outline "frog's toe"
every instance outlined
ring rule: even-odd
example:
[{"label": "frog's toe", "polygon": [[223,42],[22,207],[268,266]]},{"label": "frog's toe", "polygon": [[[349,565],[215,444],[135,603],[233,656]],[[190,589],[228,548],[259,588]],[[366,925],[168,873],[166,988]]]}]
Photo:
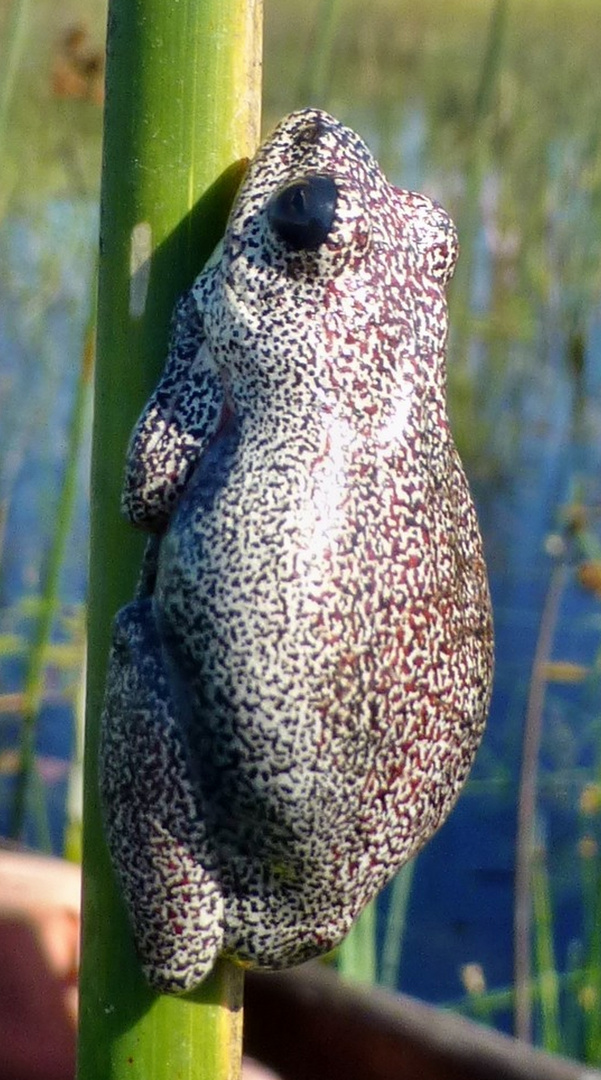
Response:
[{"label": "frog's toe", "polygon": [[212,969],[222,947],[222,920],[223,908],[221,896],[210,877],[202,873],[198,865],[192,866],[192,860],[183,858],[177,870],[175,879],[163,884],[160,894],[137,896],[132,912],[137,949],[145,976],[152,987],[160,993],[181,994],[192,990],[200,984]]}]

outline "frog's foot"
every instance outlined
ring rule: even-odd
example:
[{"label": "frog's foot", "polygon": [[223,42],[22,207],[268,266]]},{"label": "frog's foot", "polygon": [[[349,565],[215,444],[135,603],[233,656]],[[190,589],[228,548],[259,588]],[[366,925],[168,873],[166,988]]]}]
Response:
[{"label": "frog's foot", "polygon": [[191,776],[184,739],[176,721],[161,652],[152,615],[150,598],[129,604],[116,616],[102,726],[100,761],[101,792],[109,844],[132,921],[137,948],[147,980],[160,992],[179,993],[193,989],[210,972],[223,943],[223,903],[214,854],[206,831],[200,798]]},{"label": "frog's foot", "polygon": [[304,879],[292,877],[288,880],[278,873],[266,881],[264,873],[257,874],[240,888],[240,881],[235,891],[229,887],[228,873],[224,870],[225,924],[223,952],[245,966],[276,970],[299,964],[332,951],[347,935],[358,912],[362,898],[361,893],[351,894],[342,884],[333,867],[312,875],[310,865],[306,863],[307,875]]}]

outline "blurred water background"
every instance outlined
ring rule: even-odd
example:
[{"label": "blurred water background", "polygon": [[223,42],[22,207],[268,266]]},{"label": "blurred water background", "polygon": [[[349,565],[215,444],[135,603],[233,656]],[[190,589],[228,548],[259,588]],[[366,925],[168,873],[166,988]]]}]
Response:
[{"label": "blurred water background", "polygon": [[[536,1037],[575,1056],[595,1056],[587,1033],[601,993],[601,856],[601,527],[601,82],[598,77],[601,25],[597,0],[420,0],[375,0],[368,6],[352,0],[269,1],[266,10],[264,130],[291,109],[310,104],[326,108],[361,133],[393,182],[437,197],[457,221],[463,252],[450,297],[449,401],[453,427],[476,497],[485,538],[496,619],[497,677],[489,727],[470,782],[454,814],[406,876],[400,916],[388,892],[379,903],[379,974],[409,993],[466,1010],[508,1030],[512,1022],[516,837],[518,829],[524,732],[530,731],[536,801],[528,823],[535,836],[529,891],[534,907],[532,942]],[[80,727],[85,618],[90,401],[82,397],[81,375],[93,303],[101,145],[104,6],[99,0],[70,0],[59,9],[48,0],[0,0],[0,259],[0,832],[58,852],[77,849]],[[20,754],[28,739],[35,751],[35,768],[25,804],[18,810]],[[76,494],[63,552],[57,540],[57,521],[68,505],[69,484]],[[52,619],[51,642],[35,651],[43,618]],[[73,438],[73,407],[78,398],[83,435],[77,448]],[[386,913],[392,914],[397,943],[391,964]]]}]

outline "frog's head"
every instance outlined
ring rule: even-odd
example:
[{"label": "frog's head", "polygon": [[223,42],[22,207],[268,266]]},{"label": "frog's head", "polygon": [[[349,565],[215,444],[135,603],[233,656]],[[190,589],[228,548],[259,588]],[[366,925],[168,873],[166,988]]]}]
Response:
[{"label": "frog's head", "polygon": [[318,402],[328,410],[350,412],[370,424],[389,415],[388,402],[402,391],[441,393],[444,383],[443,353],[447,324],[444,288],[453,271],[458,251],[455,229],[448,215],[426,197],[397,189],[388,182],[361,138],[327,114],[313,109],[296,112],[283,121],[255,156],[232,210],[204,322],[212,353],[238,407],[259,400],[263,409],[271,403],[280,411],[293,398],[299,411]]}]

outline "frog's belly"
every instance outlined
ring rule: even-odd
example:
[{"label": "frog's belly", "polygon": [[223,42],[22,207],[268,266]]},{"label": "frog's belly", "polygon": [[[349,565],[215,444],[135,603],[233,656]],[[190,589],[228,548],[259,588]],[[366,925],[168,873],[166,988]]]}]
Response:
[{"label": "frog's belly", "polygon": [[[185,504],[163,546],[155,606],[163,639],[177,675],[180,702],[186,710],[196,759],[207,763],[205,780],[227,797],[232,813],[242,809],[247,820],[251,818],[250,798],[242,801],[241,776],[253,797],[263,794],[254,807],[259,817],[277,810],[279,823],[311,831],[317,778],[323,765],[323,785],[330,783],[322,753],[339,653],[353,647],[341,607],[352,606],[352,596],[345,590],[338,603],[336,544],[349,529],[340,500],[327,521],[316,511],[312,485],[296,463],[285,479],[275,472],[267,479],[264,469],[236,471],[199,506],[196,496],[204,478],[201,472],[188,502],[195,508],[188,517]],[[348,755],[360,752],[347,729]],[[354,706],[348,701],[347,725],[352,725]],[[333,625],[328,627],[327,612],[332,613]],[[338,794],[332,782],[332,800]]]},{"label": "frog's belly", "polygon": [[441,567],[453,561],[440,536],[429,536],[424,510],[399,504],[396,479],[379,473],[380,485],[367,502],[360,491],[331,483],[328,494],[292,454],[287,468],[241,467],[235,452],[219,483],[210,459],[190,490],[163,545],[155,601],[156,616],[173,672],[179,710],[222,857],[236,867],[239,891],[262,886],[272,896],[295,880],[320,882],[325,896],[339,873],[359,898],[363,881],[372,890],[435,829],[455,798],[479,741],[487,701],[490,657],[483,616],[480,629],[468,630],[466,596],[474,582],[451,567],[441,593]]}]

